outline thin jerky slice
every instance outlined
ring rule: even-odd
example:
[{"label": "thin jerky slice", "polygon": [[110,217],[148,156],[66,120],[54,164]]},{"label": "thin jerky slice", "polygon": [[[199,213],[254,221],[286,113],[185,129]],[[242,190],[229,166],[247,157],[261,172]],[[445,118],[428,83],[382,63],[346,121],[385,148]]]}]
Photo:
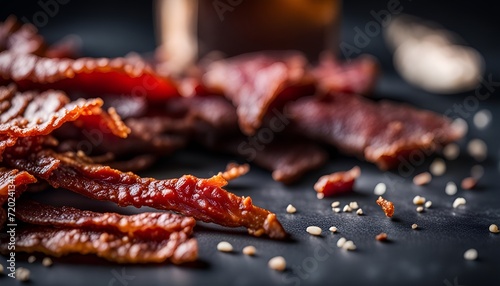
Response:
[{"label": "thin jerky slice", "polygon": [[0,52],[7,50],[11,50],[16,53],[25,54],[35,54],[42,55],[45,51],[45,44],[43,38],[37,34],[37,29],[31,24],[20,24],[17,20],[15,16],[10,16],[2,23],[0,23]]},{"label": "thin jerky slice", "polygon": [[[197,258],[198,247],[195,238],[189,238],[184,232],[174,232],[168,238],[159,241],[155,240],[135,238],[109,233],[104,231],[79,229],[56,228],[44,226],[39,227],[33,226],[28,227],[18,228],[16,231],[16,251],[21,252],[41,252],[49,255],[58,257],[72,253],[87,254],[94,254],[108,260],[119,263],[160,263],[168,260],[175,264],[195,261]],[[7,241],[3,240],[0,245],[0,249],[3,253],[7,251]]]},{"label": "thin jerky slice", "polygon": [[139,96],[146,96],[150,99],[164,99],[178,96],[177,88],[170,79],[158,76],[144,61],[130,58],[92,58],[66,59],[48,58],[30,54],[19,54],[8,50],[0,53],[0,78],[15,82],[21,90],[40,90],[55,89],[67,91],[82,91],[89,94],[129,94]]},{"label": "thin jerky slice", "polygon": [[213,62],[207,67],[207,71],[203,78],[204,85],[210,90],[223,93],[236,106],[240,128],[246,135],[252,135],[261,125],[264,117],[272,107],[280,108],[285,102],[306,95],[314,94],[314,79],[306,72],[307,60],[298,52],[287,52],[276,54],[259,52]]},{"label": "thin jerky slice", "polygon": [[[190,175],[185,175],[178,179],[158,180],[151,178],[142,178],[132,173],[124,173],[106,166],[91,164],[81,160],[75,154],[58,154],[51,150],[41,150],[37,151],[12,148],[5,156],[5,161],[12,166],[16,166],[46,180],[50,184],[55,187],[62,187],[94,199],[114,202],[121,206],[127,206],[132,205],[138,207],[147,206],[164,210],[171,210],[207,222],[211,222],[230,227],[246,227],[251,234],[258,236],[266,234],[272,238],[280,239],[286,237],[286,233],[274,214],[264,209],[254,206],[250,197],[239,197],[222,189],[228,182],[221,176],[215,176],[209,179],[199,179]],[[24,152],[31,152],[29,156]]]},{"label": "thin jerky slice", "polygon": [[230,181],[242,176],[249,172],[250,168],[250,164],[242,164],[242,165],[235,163],[229,163],[227,166],[225,171],[220,173],[220,174],[226,181]]},{"label": "thin jerky slice", "polygon": [[2,199],[6,199],[9,193],[9,188],[15,190],[16,197],[20,194],[26,189],[28,184],[31,184],[37,181],[35,177],[25,171],[20,171],[16,169],[11,169],[3,167],[0,167],[0,207],[6,201]]},{"label": "thin jerky slice", "polygon": [[337,172],[327,175],[320,177],[314,186],[315,192],[322,193],[325,197],[335,195],[352,192],[355,181],[361,173],[360,167],[356,166],[349,171]]},{"label": "thin jerky slice", "polygon": [[73,228],[78,228],[102,231],[119,234],[122,233],[130,238],[137,237],[145,239],[160,240],[168,238],[173,232],[183,232],[188,236],[192,234],[192,231],[196,223],[194,219],[190,217],[186,217],[170,213],[153,213],[149,212],[133,215],[122,215],[114,213],[100,213],[78,209],[66,206],[60,207],[56,207],[39,203],[32,201],[22,201],[16,207],[16,218],[28,223],[38,225],[47,225],[56,227]]},{"label": "thin jerky slice", "polygon": [[439,146],[455,141],[463,136],[464,130],[453,124],[448,118],[430,111],[420,110],[404,104],[399,104],[387,101],[375,102],[354,94],[332,94],[325,98],[313,97],[303,98],[287,105],[287,109],[296,131],[300,134],[332,144],[345,153],[354,154],[364,157],[367,161],[375,163],[381,169],[388,169],[397,167],[399,163],[413,151],[433,151]]},{"label": "thin jerky slice", "polygon": [[332,55],[329,54],[321,58],[319,65],[312,70],[312,72],[318,83],[319,90],[325,93],[353,93],[363,95],[371,94],[372,93],[378,78],[379,72],[379,65],[375,58],[371,56],[365,55],[347,62],[340,62]]},{"label": "thin jerky slice", "polygon": [[394,213],[394,204],[391,202],[385,199],[381,196],[380,195],[376,202],[382,209],[387,217],[392,217]]}]

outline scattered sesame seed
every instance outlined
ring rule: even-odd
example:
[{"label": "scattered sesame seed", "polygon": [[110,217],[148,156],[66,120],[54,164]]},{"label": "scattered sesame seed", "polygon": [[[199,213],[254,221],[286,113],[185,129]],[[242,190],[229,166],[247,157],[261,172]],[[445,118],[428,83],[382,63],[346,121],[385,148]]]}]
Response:
[{"label": "scattered sesame seed", "polygon": [[32,255],[28,257],[28,263],[34,263],[36,261],[36,257]]},{"label": "scattered sesame seed", "polygon": [[425,197],[417,196],[419,195],[415,196],[413,200],[413,204],[418,205],[422,205],[426,202],[426,198]]},{"label": "scattered sesame seed", "polygon": [[446,194],[452,196],[456,194],[457,192],[457,186],[453,181],[452,183],[451,181],[446,184],[445,191]]},{"label": "scattered sesame seed", "polygon": [[329,231],[333,232],[331,233],[336,233],[337,231],[337,227],[333,226],[332,225],[329,229]]},{"label": "scattered sesame seed", "polygon": [[349,205],[345,205],[343,209],[343,212],[351,212],[352,210]]},{"label": "scattered sesame seed", "polygon": [[457,197],[453,203],[453,208],[457,208],[461,205],[465,205],[466,204],[466,200],[464,198],[460,197],[458,199]]},{"label": "scattered sesame seed", "polygon": [[450,143],[444,147],[443,152],[444,157],[448,160],[454,160],[459,157],[460,152],[460,148],[458,144],[454,143]]},{"label": "scattered sesame seed", "polygon": [[306,229],[306,230],[309,234],[317,236],[321,235],[322,229],[320,227],[314,226],[308,226]]},{"label": "scattered sesame seed", "polygon": [[351,202],[350,201],[349,206],[352,210],[355,210],[359,208],[359,206],[357,202]]},{"label": "scattered sesame seed", "polygon": [[340,202],[338,201],[334,201],[333,203],[332,201],[331,207],[334,208],[339,206],[340,204]]},{"label": "scattered sesame seed", "polygon": [[471,249],[467,250],[464,254],[464,258],[467,260],[476,260],[478,256],[478,254],[477,250],[473,249]]},{"label": "scattered sesame seed", "polygon": [[322,193],[318,193],[316,195],[318,200],[319,199],[323,199],[324,198],[324,194]]},{"label": "scattered sesame seed", "polygon": [[339,208],[333,208],[332,210],[337,213],[338,213],[342,210]]},{"label": "scattered sesame seed", "polygon": [[0,265],[0,274],[2,274],[4,270],[4,267],[1,263]]},{"label": "scattered sesame seed", "polygon": [[249,246],[244,247],[242,251],[243,254],[251,256],[255,255],[256,251],[256,248],[253,246],[249,245]]},{"label": "scattered sesame seed", "polygon": [[486,159],[487,155],[487,146],[485,142],[483,140],[479,139],[474,139],[469,142],[467,146],[467,150],[470,156],[474,158],[474,159],[478,161],[482,161]]},{"label": "scattered sesame seed", "polygon": [[430,208],[432,205],[432,201],[427,201],[425,204],[425,208]]},{"label": "scattered sesame seed", "polygon": [[356,212],[357,215],[363,215],[364,214],[362,209],[360,207]]},{"label": "scattered sesame seed", "polygon": [[491,121],[492,117],[492,115],[490,111],[485,109],[479,111],[474,115],[473,120],[474,125],[479,129],[483,129],[488,126]]},{"label": "scattered sesame seed", "polygon": [[489,231],[492,233],[499,233],[500,231],[497,225],[495,224],[491,224],[489,227]]},{"label": "scattered sesame seed", "polygon": [[385,184],[383,183],[379,183],[375,186],[374,190],[374,194],[378,196],[382,196],[386,192],[387,188]]},{"label": "scattered sesame seed", "polygon": [[414,230],[416,230],[418,227],[418,225],[416,224],[412,224],[411,228]]},{"label": "scattered sesame seed", "polygon": [[484,167],[481,165],[474,165],[471,169],[471,177],[475,178],[476,179],[480,179],[484,174]]},{"label": "scattered sesame seed", "polygon": [[270,268],[277,271],[284,271],[286,268],[286,262],[283,256],[277,256],[272,258],[271,258],[268,263],[269,268]]},{"label": "scattered sesame seed", "polygon": [[452,129],[456,130],[462,134],[466,134],[468,130],[468,122],[461,118],[456,118],[452,123],[451,125]]},{"label": "scattered sesame seed", "polygon": [[424,211],[424,208],[422,206],[418,206],[416,209],[416,211],[420,213]]},{"label": "scattered sesame seed", "polygon": [[471,177],[466,177],[468,178],[464,178],[461,183],[461,188],[466,190],[470,190],[475,188],[477,184],[477,180],[475,178]]},{"label": "scattered sesame seed", "polygon": [[222,241],[217,244],[217,250],[223,252],[231,252],[233,251],[233,247],[229,242],[225,241]]},{"label": "scattered sesame seed", "polygon": [[44,259],[43,257],[42,264],[43,266],[48,267],[52,266],[53,262],[51,258],[49,257],[45,257]]},{"label": "scattered sesame seed", "polygon": [[342,248],[345,243],[347,240],[343,237],[341,237],[337,242],[337,247]]},{"label": "scattered sesame seed", "polygon": [[16,279],[23,282],[29,281],[30,277],[30,270],[27,269],[22,267],[20,267],[16,269],[15,274]]},{"label": "scattered sesame seed", "polygon": [[353,241],[349,241],[351,240],[347,241],[342,245],[342,249],[351,251],[356,250],[356,246]]},{"label": "scattered sesame seed", "polygon": [[422,186],[427,184],[431,181],[432,177],[430,173],[429,172],[425,172],[420,174],[419,174],[414,177],[413,182],[415,185]]},{"label": "scattered sesame seed", "polygon": [[381,233],[379,234],[374,238],[378,241],[387,241],[387,234],[385,233]]},{"label": "scattered sesame seed", "polygon": [[446,171],[446,164],[444,160],[440,158],[436,158],[431,164],[430,167],[430,171],[432,175],[437,176],[442,176]]},{"label": "scattered sesame seed", "polygon": [[295,207],[293,205],[289,204],[286,209],[287,213],[293,214],[294,213],[297,211]]}]

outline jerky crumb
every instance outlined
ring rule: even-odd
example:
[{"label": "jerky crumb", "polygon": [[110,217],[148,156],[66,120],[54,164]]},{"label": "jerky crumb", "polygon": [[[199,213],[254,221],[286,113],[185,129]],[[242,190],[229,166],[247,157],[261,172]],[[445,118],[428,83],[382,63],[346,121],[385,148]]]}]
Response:
[{"label": "jerky crumb", "polygon": [[355,210],[359,208],[359,206],[357,202],[351,202],[350,201],[349,206],[352,210]]},{"label": "jerky crumb", "polygon": [[422,206],[418,206],[416,209],[416,211],[420,213],[424,211],[424,208]]},{"label": "jerky crumb", "polygon": [[498,233],[500,232],[498,226],[495,224],[491,224],[489,227],[489,231],[492,233]]},{"label": "jerky crumb", "polygon": [[446,184],[445,191],[446,194],[452,196],[456,194],[457,192],[457,186],[453,181],[452,183],[451,181]]},{"label": "jerky crumb", "polygon": [[256,248],[253,246],[249,245],[249,246],[244,247],[242,251],[244,255],[254,256],[256,252]]},{"label": "jerky crumb", "polygon": [[335,233],[337,232],[337,227],[333,226],[332,225],[329,229],[330,232]]},{"label": "jerky crumb", "polygon": [[419,196],[415,196],[413,200],[413,204],[418,205],[422,205],[426,202],[426,198],[424,197]]},{"label": "jerky crumb", "polygon": [[44,259],[43,257],[42,264],[43,266],[48,267],[52,266],[53,262],[51,258],[49,257],[45,257]]},{"label": "jerky crumb", "polygon": [[387,241],[387,234],[385,233],[381,233],[379,234],[374,238],[378,241]]},{"label": "jerky crumb", "polygon": [[30,280],[30,270],[27,269],[22,267],[20,267],[16,269],[15,274],[16,279],[20,281],[25,282]]},{"label": "jerky crumb", "polygon": [[432,205],[432,201],[429,201],[425,202],[425,208],[430,208]]},{"label": "jerky crumb", "polygon": [[457,197],[453,203],[453,208],[457,208],[462,205],[465,205],[466,204],[466,200],[464,198],[460,197],[458,199]]},{"label": "jerky crumb", "polygon": [[356,246],[353,241],[349,241],[351,240],[347,241],[342,245],[342,249],[351,251],[356,250]]},{"label": "jerky crumb", "polygon": [[436,158],[431,164],[430,167],[430,171],[432,175],[437,176],[442,176],[446,171],[446,164],[444,160],[440,158]]},{"label": "jerky crumb", "polygon": [[359,208],[356,212],[357,215],[363,215],[364,214],[361,208]]},{"label": "jerky crumb", "polygon": [[286,263],[285,259],[281,256],[277,256],[272,258],[271,258],[268,263],[269,268],[270,268],[277,271],[284,271],[286,268]]},{"label": "jerky crumb", "polygon": [[431,181],[432,177],[430,173],[426,172],[419,174],[414,177],[413,182],[415,185],[422,186],[427,184]]},{"label": "jerky crumb", "polygon": [[379,183],[375,186],[374,190],[374,194],[378,196],[380,196],[384,194],[385,194],[387,188],[385,184],[383,183]]},{"label": "jerky crumb", "polygon": [[418,227],[418,225],[416,224],[412,224],[411,228],[414,230],[416,230]]},{"label": "jerky crumb", "polygon": [[467,250],[464,254],[464,258],[467,260],[476,260],[478,256],[478,254],[477,250],[473,249],[471,249]]},{"label": "jerky crumb", "polygon": [[296,209],[293,205],[289,204],[286,209],[287,213],[288,213],[292,214],[296,212]]},{"label": "jerky crumb", "polygon": [[347,240],[343,237],[341,237],[337,242],[337,247],[342,248],[345,243]]},{"label": "jerky crumb", "polygon": [[28,257],[28,263],[34,263],[36,261],[36,257],[32,255]]},{"label": "jerky crumb", "polygon": [[332,201],[331,207],[334,208],[338,207],[340,204],[340,202],[338,201],[334,201],[333,203]]},{"label": "jerky crumb", "polygon": [[394,213],[394,204],[391,202],[387,200],[386,200],[381,196],[380,195],[376,202],[382,209],[387,217],[392,217]]},{"label": "jerky crumb", "polygon": [[471,177],[466,177],[468,178],[463,179],[461,183],[461,185],[462,189],[469,190],[473,189],[475,188],[477,184],[477,180],[475,178]]},{"label": "jerky crumb", "polygon": [[309,234],[317,236],[321,235],[322,230],[321,229],[320,227],[314,226],[308,226],[306,229],[306,230]]},{"label": "jerky crumb", "polygon": [[225,241],[220,241],[217,246],[217,250],[221,251],[222,252],[231,252],[233,251],[233,247],[229,242]]}]

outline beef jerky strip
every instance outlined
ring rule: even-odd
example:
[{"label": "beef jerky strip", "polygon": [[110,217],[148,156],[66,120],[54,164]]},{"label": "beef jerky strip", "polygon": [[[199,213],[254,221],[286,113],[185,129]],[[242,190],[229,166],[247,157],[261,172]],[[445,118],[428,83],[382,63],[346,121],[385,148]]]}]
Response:
[{"label": "beef jerky strip", "polygon": [[24,222],[37,225],[47,225],[56,227],[73,228],[78,228],[103,231],[110,233],[122,233],[130,237],[137,237],[145,239],[161,240],[169,237],[170,234],[176,232],[182,232],[190,236],[196,223],[194,219],[190,217],[186,217],[170,213],[153,213],[149,212],[133,215],[122,215],[114,213],[100,213],[78,209],[66,206],[60,207],[51,206],[32,201],[20,201],[16,207],[16,217]]},{"label": "beef jerky strip", "polygon": [[42,55],[45,51],[45,44],[43,38],[37,34],[37,29],[31,24],[20,24],[17,20],[15,16],[10,16],[2,23],[0,23],[0,52],[7,50],[11,50],[16,53],[25,54],[33,54]]},{"label": "beef jerky strip", "polygon": [[264,117],[273,107],[279,108],[286,102],[305,95],[310,95],[314,93],[314,79],[306,72],[307,62],[303,55],[296,52],[288,52],[277,54],[258,52],[260,53],[247,54],[228,59],[213,62],[207,67],[207,71],[203,78],[203,82],[206,87],[216,93],[221,92],[236,106],[240,129],[247,135],[253,135],[261,125]]},{"label": "beef jerky strip", "polygon": [[[76,229],[58,228],[43,226],[27,226],[16,229],[16,251],[21,252],[41,252],[49,255],[58,257],[72,253],[87,254],[93,254],[111,261],[119,263],[160,263],[168,260],[175,264],[179,264],[197,260],[198,247],[195,238],[189,238],[184,232],[174,232],[166,239],[160,241],[147,239],[135,238],[96,230]],[[8,241],[2,240],[0,247],[1,252],[7,252]]]},{"label": "beef jerky strip", "polygon": [[378,78],[379,71],[379,67],[378,63],[374,57],[365,55],[348,62],[341,63],[332,55],[329,54],[321,58],[319,65],[312,70],[312,72],[318,83],[319,90],[325,93],[333,92],[336,93],[353,93],[363,95],[371,94],[372,93]]},{"label": "beef jerky strip", "polygon": [[112,59],[104,58],[59,59],[42,57],[30,54],[19,54],[8,50],[0,53],[0,79],[15,82],[21,90],[31,90],[36,89],[41,90],[54,89],[68,91],[81,91],[91,94],[130,94],[140,96],[146,96],[150,99],[163,99],[178,96],[177,88],[170,79],[158,76],[144,61],[140,60],[124,58],[116,58]]},{"label": "beef jerky strip", "polygon": [[337,172],[323,176],[318,179],[314,186],[315,191],[324,195],[325,197],[335,195],[352,192],[355,181],[360,175],[361,173],[360,167],[356,166],[349,171]]},{"label": "beef jerky strip", "polygon": [[311,138],[319,139],[335,146],[342,151],[364,157],[367,161],[375,163],[381,169],[390,169],[398,166],[399,162],[413,151],[418,150],[424,151],[428,150],[433,151],[438,146],[457,140],[463,136],[464,130],[456,126],[447,118],[430,111],[419,110],[404,104],[398,104],[386,101],[374,102],[356,95],[334,94],[324,98],[313,97],[303,98],[289,104],[287,108],[296,131]]},{"label": "beef jerky strip", "polygon": [[27,188],[27,185],[37,182],[36,178],[31,175],[25,171],[21,171],[14,169],[9,169],[4,167],[0,167],[0,229],[2,228],[7,218],[7,214],[3,208],[4,203],[8,200],[9,197],[16,198],[20,196]]},{"label": "beef jerky strip", "polygon": [[211,222],[230,227],[246,227],[251,234],[258,236],[265,234],[272,238],[282,239],[286,237],[286,233],[274,214],[264,209],[254,206],[250,197],[239,197],[222,189],[228,182],[221,176],[215,176],[209,179],[199,179],[193,176],[185,175],[178,179],[160,180],[149,178],[142,178],[132,173],[123,173],[110,167],[87,163],[79,159],[77,155],[65,154],[59,154],[51,150],[45,149],[36,151],[32,150],[22,150],[14,146],[9,152],[5,152],[5,161],[12,166],[16,166],[46,180],[50,184],[55,187],[62,187],[94,199],[114,202],[121,206],[127,206],[132,205],[138,207],[147,206],[164,210],[171,210],[207,222]]}]

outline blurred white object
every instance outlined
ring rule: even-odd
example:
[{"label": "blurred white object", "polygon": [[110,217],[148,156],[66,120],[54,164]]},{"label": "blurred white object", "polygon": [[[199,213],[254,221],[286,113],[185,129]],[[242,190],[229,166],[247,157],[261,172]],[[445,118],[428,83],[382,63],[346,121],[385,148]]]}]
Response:
[{"label": "blurred white object", "polygon": [[444,29],[435,23],[426,21],[416,17],[407,15],[403,15],[393,19],[384,32],[387,43],[394,49],[394,63],[395,67],[402,77],[410,83],[430,92],[447,94],[452,93],[457,93],[473,89],[479,84],[479,80],[484,71],[484,60],[477,50],[470,47],[459,44],[460,38],[451,32]]}]

